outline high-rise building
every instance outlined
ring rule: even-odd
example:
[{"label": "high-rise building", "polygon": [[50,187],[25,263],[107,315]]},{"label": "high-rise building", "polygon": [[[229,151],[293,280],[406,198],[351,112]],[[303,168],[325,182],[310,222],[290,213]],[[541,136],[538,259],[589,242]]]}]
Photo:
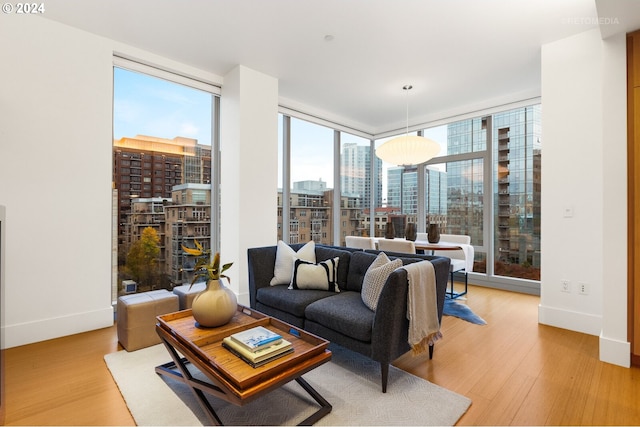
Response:
[{"label": "high-rise building", "polygon": [[[484,186],[484,159],[480,158],[473,159],[452,161],[446,163],[447,185],[446,190],[447,209],[446,213],[447,223],[445,229],[445,233],[469,235],[473,245],[484,245],[484,205],[485,201]],[[447,125],[447,154],[455,155],[486,151],[489,117],[482,117],[457,122]]]},{"label": "high-rise building", "polygon": [[[398,208],[402,214],[409,216],[411,222],[415,222],[417,218],[418,198],[417,166],[404,166],[392,167],[387,170],[387,206],[390,207]],[[429,222],[429,217],[446,215],[447,211],[447,173],[432,167],[425,168],[425,198],[427,218],[427,222]]]},{"label": "high-rise building", "polygon": [[[355,143],[345,143],[342,148],[342,152],[340,157],[341,165],[340,175],[341,183],[341,191],[344,196],[359,199],[361,207],[368,208],[371,195],[370,177],[371,175],[371,151],[369,146],[365,145],[359,145]],[[376,182],[377,191],[376,192],[375,206],[380,207],[382,204],[382,182],[379,178]],[[373,173],[378,177],[382,177],[382,160],[374,155],[374,168]]]},{"label": "high-rise building", "polygon": [[391,167],[387,169],[387,195],[386,206],[389,207],[397,208],[401,210],[402,206],[403,173],[405,169],[402,165],[397,167]]},{"label": "high-rise building", "polygon": [[541,164],[541,105],[537,105],[494,115],[494,156],[497,162],[494,207],[496,213],[495,224],[496,231],[495,236],[496,260],[503,263],[528,264],[540,268],[540,234]]},{"label": "high-rise building", "polygon": [[425,199],[426,207],[425,211],[427,215],[427,223],[431,223],[430,218],[446,217],[448,211],[447,188],[447,173],[441,170],[431,166],[427,166],[425,172]]}]

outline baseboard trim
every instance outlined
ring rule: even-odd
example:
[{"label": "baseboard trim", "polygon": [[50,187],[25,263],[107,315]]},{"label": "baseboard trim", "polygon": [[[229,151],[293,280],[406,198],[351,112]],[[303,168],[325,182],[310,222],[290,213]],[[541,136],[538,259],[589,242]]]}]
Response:
[{"label": "baseboard trim", "polygon": [[[490,277],[483,274],[473,273],[469,273],[469,284],[490,288],[540,296],[540,282],[522,279],[496,276]],[[455,278],[456,281],[464,281],[464,276],[456,273]]]},{"label": "baseboard trim", "polygon": [[602,320],[601,316],[567,310],[555,307],[544,306],[540,303],[538,314],[538,320],[540,324],[552,326],[592,335],[599,336],[602,329]]},{"label": "baseboard trim", "polygon": [[112,326],[114,322],[114,312],[112,307],[109,305],[103,309],[100,309],[92,311],[72,314],[59,317],[38,320],[36,321],[16,324],[4,325],[2,328],[2,334],[4,338],[4,348],[10,348],[33,343],[75,334]]},{"label": "baseboard trim", "polygon": [[631,346],[629,342],[616,340],[614,339],[608,338],[600,334],[599,347],[599,357],[601,361],[628,368],[631,366]]}]

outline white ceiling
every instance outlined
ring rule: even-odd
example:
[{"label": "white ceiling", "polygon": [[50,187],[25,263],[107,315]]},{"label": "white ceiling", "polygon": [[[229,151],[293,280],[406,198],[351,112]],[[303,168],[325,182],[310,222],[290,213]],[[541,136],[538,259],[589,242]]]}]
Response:
[{"label": "white ceiling", "polygon": [[414,87],[408,98],[411,123],[421,123],[459,113],[500,105],[506,102],[540,95],[540,65],[542,44],[600,27],[603,37],[640,28],[640,1],[631,0],[101,0],[47,0],[45,17],[223,76],[239,64],[278,78],[281,103],[332,119],[371,134],[404,127],[406,96],[401,86],[410,82]]}]

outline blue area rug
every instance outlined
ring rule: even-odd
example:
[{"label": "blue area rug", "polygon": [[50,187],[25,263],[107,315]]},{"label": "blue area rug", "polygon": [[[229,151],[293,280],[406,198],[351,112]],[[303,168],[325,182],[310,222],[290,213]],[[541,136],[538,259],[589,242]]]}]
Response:
[{"label": "blue area rug", "polygon": [[483,325],[487,325],[486,321],[474,313],[468,306],[451,299],[445,299],[445,302],[443,311],[443,315],[454,316],[474,324]]}]

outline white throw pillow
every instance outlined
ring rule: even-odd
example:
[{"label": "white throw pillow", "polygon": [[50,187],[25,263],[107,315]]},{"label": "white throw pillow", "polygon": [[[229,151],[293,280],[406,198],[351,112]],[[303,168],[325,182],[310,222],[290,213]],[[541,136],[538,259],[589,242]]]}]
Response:
[{"label": "white throw pillow", "polygon": [[297,252],[281,240],[277,244],[277,248],[276,259],[274,269],[274,276],[270,283],[271,286],[283,284],[290,284],[292,278],[294,263],[296,259],[299,259],[316,264],[315,247],[315,241],[310,241],[297,251]]},{"label": "white throw pillow", "polygon": [[364,277],[362,286],[361,297],[365,305],[375,312],[381,292],[390,274],[396,269],[402,267],[402,259],[396,259],[391,261],[384,252],[381,252],[367,270]]},{"label": "white throw pillow", "polygon": [[301,260],[295,260],[293,274],[289,289],[308,289],[325,290],[339,292],[339,289],[336,283],[336,276],[339,259],[339,256],[316,264]]}]

